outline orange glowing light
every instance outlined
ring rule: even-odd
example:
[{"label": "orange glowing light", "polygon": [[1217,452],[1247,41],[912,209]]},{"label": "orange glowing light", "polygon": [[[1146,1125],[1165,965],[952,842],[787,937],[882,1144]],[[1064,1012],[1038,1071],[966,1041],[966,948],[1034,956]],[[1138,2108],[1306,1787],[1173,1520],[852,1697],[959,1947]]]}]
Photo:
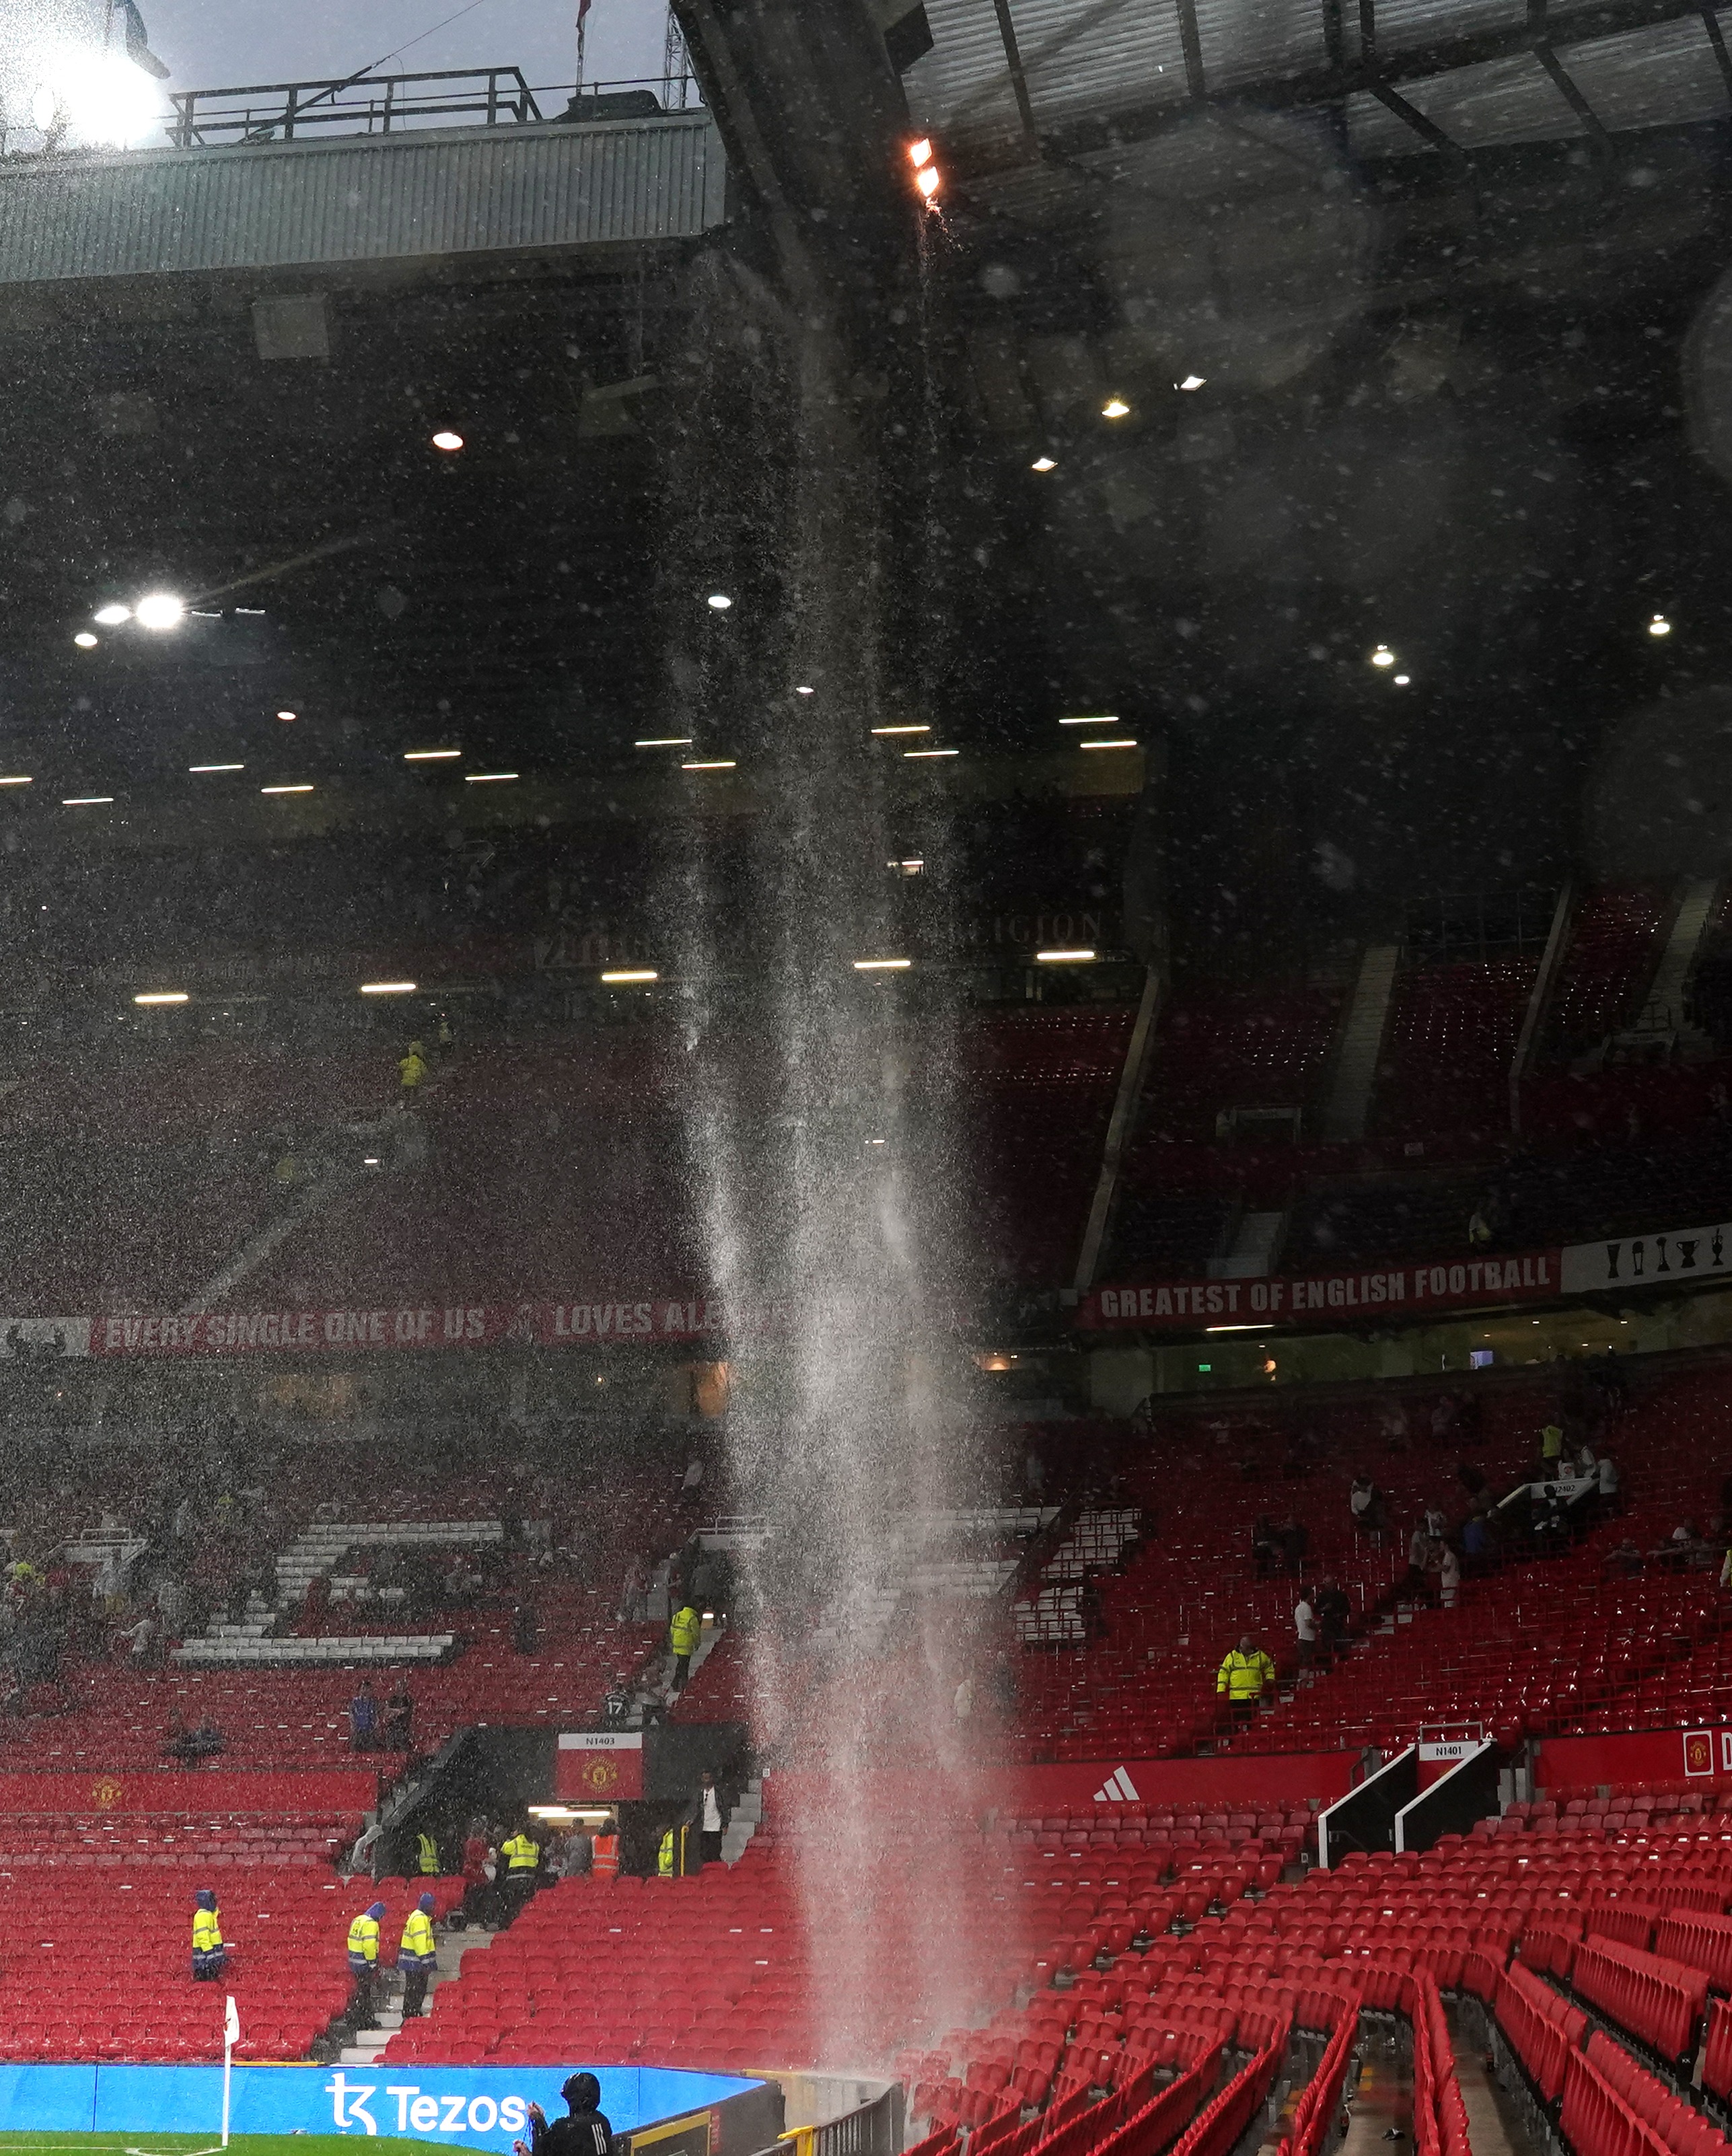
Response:
[{"label": "orange glowing light", "polygon": [[933,149],[930,139],[923,139],[909,146],[908,154],[911,163],[917,169],[929,165],[933,157]]},{"label": "orange glowing light", "polygon": [[917,172],[916,177],[916,187],[923,196],[929,200],[936,192],[940,184],[940,177],[936,167],[928,166]]}]

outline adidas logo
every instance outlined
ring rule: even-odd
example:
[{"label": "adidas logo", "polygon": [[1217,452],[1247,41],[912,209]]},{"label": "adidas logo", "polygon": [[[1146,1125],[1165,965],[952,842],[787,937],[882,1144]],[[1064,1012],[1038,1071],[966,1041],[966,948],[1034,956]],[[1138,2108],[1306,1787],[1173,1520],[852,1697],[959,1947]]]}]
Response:
[{"label": "adidas logo", "polygon": [[1094,1801],[1099,1803],[1140,1802],[1139,1794],[1126,1769],[1121,1766],[1094,1794]]}]

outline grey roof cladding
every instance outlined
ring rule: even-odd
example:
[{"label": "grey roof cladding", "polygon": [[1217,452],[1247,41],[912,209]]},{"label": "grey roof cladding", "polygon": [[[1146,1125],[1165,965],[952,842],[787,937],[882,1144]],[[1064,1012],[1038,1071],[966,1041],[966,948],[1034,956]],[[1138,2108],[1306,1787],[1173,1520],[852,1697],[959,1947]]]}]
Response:
[{"label": "grey roof cladding", "polygon": [[[1007,0],[1037,126],[1185,104],[1189,95],[1177,0]],[[1697,16],[1574,44],[1570,23],[1590,0],[1550,0],[1548,26],[1556,54],[1605,126],[1614,130],[1681,124],[1722,116],[1729,104],[1704,28]],[[994,165],[1018,159],[1020,127],[994,0],[927,0],[935,46],[905,78],[915,120],[947,145]],[[1401,85],[1402,95],[1465,148],[1582,136],[1585,125],[1531,53],[1522,53]],[[1321,71],[1329,63],[1320,0],[1193,0],[1205,88],[1213,96]],[[1440,41],[1486,33],[1522,32],[1529,19],[1527,0],[1375,0],[1376,50],[1385,57],[1412,54]],[[1436,155],[1436,148],[1367,94],[1347,100],[1349,136],[1356,155]],[[1340,6],[1341,58],[1350,64],[1361,58],[1359,7]],[[1046,203],[1054,190],[1041,183],[1023,192]],[[1010,183],[1006,172],[991,182],[996,194]],[[1732,8],[1716,14],[1730,28]]]},{"label": "grey roof cladding", "polygon": [[723,218],[727,170],[719,135],[707,112],[644,121],[454,129],[289,143],[88,155],[16,164],[0,171],[0,283],[383,262],[445,255],[692,238]]}]

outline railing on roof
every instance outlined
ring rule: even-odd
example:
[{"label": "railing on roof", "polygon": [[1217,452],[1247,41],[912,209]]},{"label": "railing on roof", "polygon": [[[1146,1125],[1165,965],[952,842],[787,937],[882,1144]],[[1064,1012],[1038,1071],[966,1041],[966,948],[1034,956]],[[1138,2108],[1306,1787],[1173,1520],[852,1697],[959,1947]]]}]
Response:
[{"label": "railing on roof", "polygon": [[696,110],[702,101],[692,77],[639,79],[581,85],[532,86],[516,66],[336,78],[172,92],[175,116],[164,131],[176,148],[291,141],[311,132],[389,133],[419,127],[648,118]]}]

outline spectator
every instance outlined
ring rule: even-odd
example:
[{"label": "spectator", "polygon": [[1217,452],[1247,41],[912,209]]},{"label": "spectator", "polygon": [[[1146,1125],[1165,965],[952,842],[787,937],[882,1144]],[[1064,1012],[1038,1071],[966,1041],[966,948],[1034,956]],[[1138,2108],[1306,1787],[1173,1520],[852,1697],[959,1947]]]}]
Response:
[{"label": "spectator", "polygon": [[1425,1589],[1426,1572],[1432,1560],[1432,1540],[1422,1522],[1410,1535],[1408,1568],[1404,1584],[1404,1589],[1410,1596],[1420,1594]]},{"label": "spectator", "polygon": [[1435,1505],[1427,1507],[1423,1516],[1423,1526],[1427,1535],[1435,1541],[1441,1541],[1447,1536],[1448,1530],[1447,1519],[1442,1508]]},{"label": "spectator", "polygon": [[620,1851],[617,1819],[611,1814],[599,1825],[593,1840],[593,1874],[599,1878],[615,1879],[619,1875]]},{"label": "spectator", "polygon": [[400,1097],[405,1103],[422,1085],[427,1075],[428,1067],[422,1043],[416,1040],[409,1044],[406,1053],[398,1061]]},{"label": "spectator", "polygon": [[624,1673],[617,1671],[610,1678],[602,1704],[604,1727],[610,1729],[625,1727],[631,1707],[630,1690]]},{"label": "spectator", "polygon": [[1293,1612],[1296,1635],[1298,1667],[1302,1672],[1308,1672],[1315,1664],[1317,1651],[1317,1617],[1315,1609],[1309,1597],[1303,1594]]},{"label": "spectator", "polygon": [[526,1656],[534,1656],[539,1650],[538,1614],[536,1604],[531,1597],[524,1596],[514,1604],[512,1616],[512,1640],[515,1651]]},{"label": "spectator", "polygon": [[158,1668],[162,1665],[164,1640],[160,1621],[156,1613],[147,1609],[131,1626],[123,1630],[119,1636],[129,1641],[129,1660],[135,1671]]},{"label": "spectator", "polygon": [[436,1965],[437,1951],[432,1919],[436,1901],[432,1892],[423,1892],[404,1922],[398,1951],[398,1966],[403,1974],[402,2017],[404,2020],[422,2016],[430,1974]]},{"label": "spectator", "polygon": [[1452,1609],[1457,1601],[1461,1577],[1460,1561],[1452,1545],[1446,1542],[1434,1546],[1442,1550],[1437,1566],[1437,1590],[1441,1607]]},{"label": "spectator", "polygon": [[376,1984],[379,1952],[379,1922],[385,1914],[385,1903],[376,1901],[355,1917],[350,1926],[347,1941],[347,1956],[354,1994],[352,2010],[357,2030],[376,2025]]},{"label": "spectator", "polygon": [[568,2117],[549,2125],[540,2106],[532,2102],[527,2106],[531,2140],[513,2142],[514,2156],[612,2156],[613,2138],[609,2120],[599,2111],[600,2087],[594,2073],[583,2071],[568,2078],[561,2091],[569,2107]]},{"label": "spectator", "polygon": [[1297,1578],[1302,1574],[1305,1558],[1308,1553],[1308,1530],[1290,1513],[1284,1519],[1277,1531],[1277,1540],[1281,1549],[1283,1565],[1287,1576]]},{"label": "spectator", "polygon": [[481,1923],[491,1917],[494,1908],[494,1876],[495,1851],[487,1835],[485,1820],[472,1820],[464,1845],[462,1870],[465,1885],[464,1907],[466,1918]]},{"label": "spectator", "polygon": [[1560,1423],[1555,1419],[1548,1422],[1542,1430],[1540,1450],[1541,1479],[1551,1479],[1560,1472],[1564,1442],[1564,1431]]},{"label": "spectator", "polygon": [[1104,1640],[1108,1635],[1102,1596],[1093,1570],[1088,1568],[1084,1573],[1078,1596],[1078,1612],[1082,1624],[1085,1639],[1090,1640]]},{"label": "spectator", "polygon": [[702,1502],[702,1487],[706,1470],[706,1463],[702,1455],[694,1453],[688,1460],[681,1485],[681,1500],[687,1507],[695,1507]]},{"label": "spectator", "polygon": [[1280,1555],[1275,1527],[1266,1512],[1258,1516],[1251,1528],[1251,1552],[1255,1577],[1261,1581],[1272,1577]]},{"label": "spectator", "polygon": [[1325,1664],[1331,1663],[1340,1655],[1352,1615],[1350,1601],[1332,1574],[1321,1580],[1313,1604],[1316,1611],[1320,1658]]},{"label": "spectator", "polygon": [[1465,1568],[1472,1572],[1483,1571],[1488,1568],[1495,1553],[1489,1527],[1485,1515],[1477,1513],[1469,1517],[1462,1529],[1462,1553]]},{"label": "spectator", "polygon": [[1276,1673],[1275,1666],[1266,1652],[1257,1647],[1252,1635],[1246,1633],[1223,1660],[1217,1673],[1217,1696],[1226,1697],[1230,1717],[1236,1725],[1248,1724],[1253,1718],[1265,1688],[1274,1682]]},{"label": "spectator", "polygon": [[316,1637],[321,1634],[329,1611],[331,1589],[329,1576],[322,1572],[315,1573],[307,1584],[302,1603],[303,1628],[307,1635]]},{"label": "spectator", "polygon": [[974,1693],[974,1680],[971,1674],[965,1673],[955,1686],[953,1697],[953,1713],[958,1727],[966,1727],[972,1717]]},{"label": "spectator", "polygon": [[1000,1648],[994,1657],[991,1674],[994,1703],[1000,1716],[1007,1721],[1015,1717],[1018,1705],[1018,1689],[1015,1673],[1006,1650]]},{"label": "spectator", "polygon": [[1604,1562],[1604,1568],[1606,1572],[1627,1577],[1639,1573],[1645,1568],[1647,1559],[1637,1544],[1627,1535],[1620,1544],[1609,1553]]},{"label": "spectator", "polygon": [[192,1974],[194,1981],[219,1981],[224,1972],[227,1949],[223,1938],[216,1896],[211,1889],[201,1889],[196,1893],[192,1932]]},{"label": "spectator", "polygon": [[565,1842],[561,1861],[562,1876],[567,1879],[588,1876],[592,1869],[594,1858],[594,1841],[587,1826],[580,1819],[573,1826]]},{"label": "spectator", "polygon": [[704,1866],[720,1861],[727,1819],[712,1773],[706,1769],[702,1775],[698,1801],[698,1824],[700,1834],[701,1864]]},{"label": "spectator", "polygon": [[378,1748],[378,1705],[370,1679],[363,1678],[350,1702],[347,1712],[351,1725],[352,1748],[357,1751],[369,1751]]},{"label": "spectator", "polygon": [[413,1726],[414,1702],[400,1678],[386,1703],[384,1741],[386,1749],[407,1753],[413,1749]]},{"label": "spectator", "polygon": [[682,1691],[689,1676],[691,1662],[702,1638],[702,1620],[699,1612],[682,1596],[670,1621],[669,1645],[672,1659],[671,1691],[676,1696]]},{"label": "spectator", "polygon": [[1610,1453],[1601,1450],[1596,1463],[1598,1502],[1602,1515],[1622,1515],[1625,1509],[1621,1496],[1619,1471]]},{"label": "spectator", "polygon": [[527,1821],[500,1845],[500,1859],[507,1866],[504,1882],[507,1923],[517,1910],[527,1906],[540,1880],[541,1846],[528,1831]]},{"label": "spectator", "polygon": [[1349,1492],[1349,1508],[1355,1531],[1366,1534],[1375,1547],[1380,1547],[1389,1524],[1381,1492],[1369,1476],[1355,1476]]}]

